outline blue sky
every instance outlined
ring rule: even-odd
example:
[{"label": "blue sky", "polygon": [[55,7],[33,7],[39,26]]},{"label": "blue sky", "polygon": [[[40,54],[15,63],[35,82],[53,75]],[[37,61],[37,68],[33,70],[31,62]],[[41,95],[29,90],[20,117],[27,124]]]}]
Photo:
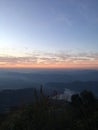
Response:
[{"label": "blue sky", "polygon": [[[62,53],[62,55],[68,55],[70,52],[70,55],[75,55],[80,56],[80,53],[84,54],[83,58],[89,55],[93,58],[95,58],[93,56],[98,53],[98,0],[0,0],[0,52],[1,58],[5,56],[5,58],[9,56],[10,57],[16,57],[25,56],[26,58],[31,55],[34,55],[39,52],[42,58],[47,52],[52,54],[52,56],[55,52],[55,55]],[[8,59],[7,61],[0,61],[8,63]]]}]

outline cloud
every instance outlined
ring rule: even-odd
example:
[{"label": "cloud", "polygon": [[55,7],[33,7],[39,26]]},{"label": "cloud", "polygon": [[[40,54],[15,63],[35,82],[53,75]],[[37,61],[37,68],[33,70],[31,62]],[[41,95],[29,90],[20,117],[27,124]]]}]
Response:
[{"label": "cloud", "polygon": [[30,58],[32,57],[17,57],[7,56],[9,57],[3,56],[5,57],[0,57],[0,65],[1,63],[5,64],[3,63],[8,64],[14,64],[12,65],[17,64],[25,64],[28,63],[26,64],[33,63],[37,63],[37,58],[35,57]]},{"label": "cloud", "polygon": [[76,54],[60,52],[54,53],[49,53],[45,52],[47,53],[42,52],[44,53],[38,52],[40,53],[36,52],[38,53],[30,53],[29,56],[20,57],[8,56],[0,56],[0,65],[1,67],[6,66],[29,66],[33,67],[33,65],[38,65],[40,68],[40,65],[46,66],[49,65],[53,66],[58,65],[62,65],[66,67],[66,66],[70,65],[74,66],[75,65],[81,65],[79,66],[84,65],[93,66],[98,65],[98,53],[80,53]]}]

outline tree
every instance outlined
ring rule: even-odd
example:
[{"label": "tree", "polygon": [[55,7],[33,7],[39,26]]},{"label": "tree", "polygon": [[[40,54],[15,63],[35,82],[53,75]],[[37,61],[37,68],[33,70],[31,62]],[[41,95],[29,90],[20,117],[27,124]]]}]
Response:
[{"label": "tree", "polygon": [[73,105],[75,106],[79,106],[81,103],[81,99],[79,95],[80,94],[74,94],[73,96],[72,94],[71,100]]},{"label": "tree", "polygon": [[90,91],[84,90],[84,91],[80,93],[81,98],[84,105],[89,106],[90,104],[90,106],[95,104],[95,98],[92,92]]}]

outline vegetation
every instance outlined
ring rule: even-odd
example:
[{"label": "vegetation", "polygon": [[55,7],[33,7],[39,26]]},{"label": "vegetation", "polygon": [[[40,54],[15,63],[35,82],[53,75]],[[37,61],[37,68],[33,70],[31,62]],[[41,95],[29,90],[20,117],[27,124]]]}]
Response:
[{"label": "vegetation", "polygon": [[0,115],[1,119],[0,117],[1,124],[0,122],[0,130],[97,130],[98,128],[98,101],[90,91],[84,91],[79,94],[73,95],[71,99],[72,99],[70,103],[63,101],[53,100],[43,94],[43,90],[41,86],[40,91],[40,97],[37,93],[36,88],[34,91],[35,102],[32,102],[34,103],[28,105],[24,105],[18,108],[11,109],[8,113]]}]

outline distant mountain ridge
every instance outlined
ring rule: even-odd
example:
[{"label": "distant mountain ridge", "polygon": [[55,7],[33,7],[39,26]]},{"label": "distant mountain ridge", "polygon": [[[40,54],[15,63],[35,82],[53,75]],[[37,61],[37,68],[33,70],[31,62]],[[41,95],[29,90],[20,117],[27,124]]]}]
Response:
[{"label": "distant mountain ridge", "polygon": [[98,71],[96,70],[80,70],[74,71],[74,70],[72,71],[49,71],[35,72],[31,72],[33,71],[26,73],[28,72],[9,72],[11,71],[4,72],[0,71],[0,90],[7,89],[14,89],[29,88],[33,86],[33,87],[37,87],[41,84],[45,84],[49,82],[61,82],[65,83],[77,81],[98,81]]}]

